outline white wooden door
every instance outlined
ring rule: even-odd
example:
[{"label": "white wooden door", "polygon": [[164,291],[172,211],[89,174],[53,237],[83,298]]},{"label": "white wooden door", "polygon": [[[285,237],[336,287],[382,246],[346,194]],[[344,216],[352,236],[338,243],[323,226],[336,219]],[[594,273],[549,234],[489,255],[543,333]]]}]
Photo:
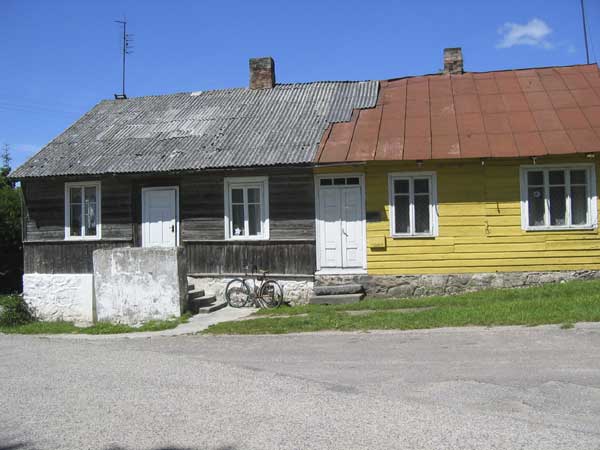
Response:
[{"label": "white wooden door", "polygon": [[[327,178],[327,184],[323,183],[322,179],[318,179],[318,212],[317,223],[319,262],[319,270],[330,271],[352,269],[364,269],[364,220],[363,193],[362,188],[358,181],[357,177],[337,177]],[[356,184],[346,184],[349,178]]]},{"label": "white wooden door", "polygon": [[142,214],[143,218],[142,231],[142,243],[143,247],[173,247],[177,245],[177,188],[167,187],[165,188],[151,188],[142,190]]}]

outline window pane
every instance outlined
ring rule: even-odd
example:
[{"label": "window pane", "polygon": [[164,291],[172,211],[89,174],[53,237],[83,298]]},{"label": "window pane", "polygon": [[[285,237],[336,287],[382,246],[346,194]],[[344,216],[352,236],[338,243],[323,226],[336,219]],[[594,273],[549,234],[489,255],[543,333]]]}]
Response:
[{"label": "window pane", "polygon": [[251,203],[260,203],[260,189],[258,188],[248,188],[248,202]]},{"label": "window pane", "polygon": [[544,180],[543,173],[542,171],[529,171],[527,174],[527,179],[528,185],[542,185],[544,184]]},{"label": "window pane", "polygon": [[416,195],[414,200],[415,218],[415,233],[429,233],[430,231],[429,195]]},{"label": "window pane", "polygon": [[404,195],[399,196],[395,196],[395,206],[394,210],[395,214],[395,233],[401,234],[402,233],[410,233],[409,210],[409,197]]},{"label": "window pane", "polygon": [[320,185],[332,185],[332,179],[328,178],[325,178],[320,180]]},{"label": "window pane", "polygon": [[344,179],[346,178],[335,178],[334,181],[334,185],[344,185],[346,180]]},{"label": "window pane", "polygon": [[540,187],[541,188],[528,188],[528,204],[529,226],[544,226],[544,189]]},{"label": "window pane", "polygon": [[84,222],[85,228],[84,232],[86,236],[96,236],[96,224],[97,220],[96,213],[96,187],[84,187]]},{"label": "window pane", "polygon": [[82,208],[81,204],[70,204],[70,236],[81,236],[81,216]]},{"label": "window pane", "polygon": [[249,222],[248,227],[249,225],[249,235],[252,236],[261,235],[261,221],[260,204],[253,204],[248,206]]},{"label": "window pane", "polygon": [[243,189],[235,188],[236,189],[232,189],[231,193],[232,203],[243,203]]},{"label": "window pane", "polygon": [[559,226],[566,225],[566,209],[565,188],[562,186],[558,187],[550,187],[549,191],[550,201],[550,224]]},{"label": "window pane", "polygon": [[350,177],[352,178],[347,178],[346,183],[348,185],[358,185],[359,183],[359,178],[355,177]]},{"label": "window pane", "polygon": [[243,205],[232,205],[232,225],[231,234],[234,236],[244,236],[244,209]]},{"label": "window pane", "polygon": [[586,171],[584,170],[572,170],[570,174],[571,178],[571,184],[585,184],[587,183],[586,176]]},{"label": "window pane", "polygon": [[399,193],[409,193],[409,181],[407,180],[395,180],[394,183],[394,193],[398,194]]},{"label": "window pane", "polygon": [[82,188],[79,187],[75,188],[70,188],[70,202],[71,204],[76,203],[80,203],[82,202],[81,193],[81,189]]},{"label": "window pane", "polygon": [[565,172],[562,170],[558,171],[550,171],[549,174],[549,184],[552,185],[558,185],[565,184]]},{"label": "window pane", "polygon": [[586,193],[586,186],[571,186],[571,202],[572,224],[575,225],[585,225],[587,222],[587,213],[588,203]]},{"label": "window pane", "polygon": [[428,193],[429,191],[429,184],[428,179],[415,179],[414,182],[414,191],[416,194],[421,193]]}]

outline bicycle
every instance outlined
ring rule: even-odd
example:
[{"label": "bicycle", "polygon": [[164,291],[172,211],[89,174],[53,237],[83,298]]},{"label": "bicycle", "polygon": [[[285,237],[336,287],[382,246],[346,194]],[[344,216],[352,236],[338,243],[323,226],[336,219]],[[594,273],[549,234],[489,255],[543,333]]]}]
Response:
[{"label": "bicycle", "polygon": [[[247,266],[244,277],[232,279],[226,286],[225,295],[228,305],[232,307],[239,308],[246,306],[250,304],[259,308],[275,308],[280,306],[283,300],[283,291],[280,285],[274,279],[267,279],[268,270],[258,270],[256,266],[252,266],[251,276],[249,276]],[[253,281],[250,287],[250,281]],[[257,274],[259,271],[262,275]]]}]

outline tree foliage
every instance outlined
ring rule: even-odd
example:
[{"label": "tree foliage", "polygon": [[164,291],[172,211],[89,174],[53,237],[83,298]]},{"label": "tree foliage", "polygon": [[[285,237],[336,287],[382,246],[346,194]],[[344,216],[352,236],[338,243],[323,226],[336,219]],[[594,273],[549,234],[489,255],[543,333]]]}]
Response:
[{"label": "tree foliage", "polygon": [[21,285],[22,263],[21,206],[21,198],[20,189],[8,177],[11,170],[9,148],[5,143],[0,156],[0,205],[0,292],[14,292],[20,290]]},{"label": "tree foliage", "polygon": [[1,157],[2,161],[2,166],[0,169],[0,246],[5,246],[20,245],[21,241],[21,210],[20,189],[16,187],[13,182],[8,179],[8,175],[11,171],[9,149],[6,144],[3,148]]}]

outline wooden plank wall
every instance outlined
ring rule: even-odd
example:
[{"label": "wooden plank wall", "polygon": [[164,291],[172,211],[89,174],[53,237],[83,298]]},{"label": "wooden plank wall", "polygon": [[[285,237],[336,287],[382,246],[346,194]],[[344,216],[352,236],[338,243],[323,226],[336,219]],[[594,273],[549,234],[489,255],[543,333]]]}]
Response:
[{"label": "wooden plank wall", "polygon": [[188,270],[190,274],[244,274],[247,266],[255,265],[260,269],[265,269],[274,274],[312,275],[316,269],[315,241],[292,240],[294,241],[258,241],[242,243],[236,242],[232,243],[214,242],[194,242],[184,243],[188,261]]},{"label": "wooden plank wall", "polygon": [[[313,274],[315,264],[314,188],[312,171],[308,169],[272,169],[258,171],[254,170],[221,172],[210,172],[179,176],[118,176],[102,178],[102,241],[82,243],[64,241],[64,184],[67,180],[58,178],[34,180],[23,183],[27,211],[25,241],[29,242],[26,259],[26,271],[37,271],[41,273],[70,273],[81,266],[81,274],[91,269],[91,253],[95,247],[141,245],[141,222],[142,218],[141,195],[142,188],[158,186],[180,186],[180,241],[189,251],[188,257],[190,272],[215,273],[240,273],[248,262],[256,261],[276,274]],[[224,176],[269,176],[270,241],[226,242],[224,234]]]},{"label": "wooden plank wall", "polygon": [[93,264],[92,255],[94,250],[130,246],[131,244],[127,242],[115,241],[69,241],[65,242],[46,242],[24,243],[24,273],[46,273],[50,274],[79,273],[93,273]]},{"label": "wooden plank wall", "polygon": [[[379,211],[383,220],[367,223],[367,239],[386,243],[384,248],[367,248],[369,274],[465,273],[470,272],[525,271],[600,269],[600,236],[597,229],[543,232],[523,231],[521,227],[519,167],[531,163],[530,159],[515,160],[487,160],[483,166],[480,161],[435,163],[426,161],[420,169],[413,163],[372,164],[367,165],[367,211]],[[420,170],[437,172],[438,196],[439,237],[434,238],[391,238],[389,227],[388,187],[387,178],[389,172],[415,171]],[[583,156],[537,158],[537,165],[550,164],[591,162]]]},{"label": "wooden plank wall", "polygon": [[[64,179],[54,178],[22,182],[24,196],[26,204],[25,241],[63,241],[65,224],[64,213]],[[132,240],[131,214],[131,184],[125,180],[114,177],[102,179],[101,189],[102,199],[102,239]]]}]

